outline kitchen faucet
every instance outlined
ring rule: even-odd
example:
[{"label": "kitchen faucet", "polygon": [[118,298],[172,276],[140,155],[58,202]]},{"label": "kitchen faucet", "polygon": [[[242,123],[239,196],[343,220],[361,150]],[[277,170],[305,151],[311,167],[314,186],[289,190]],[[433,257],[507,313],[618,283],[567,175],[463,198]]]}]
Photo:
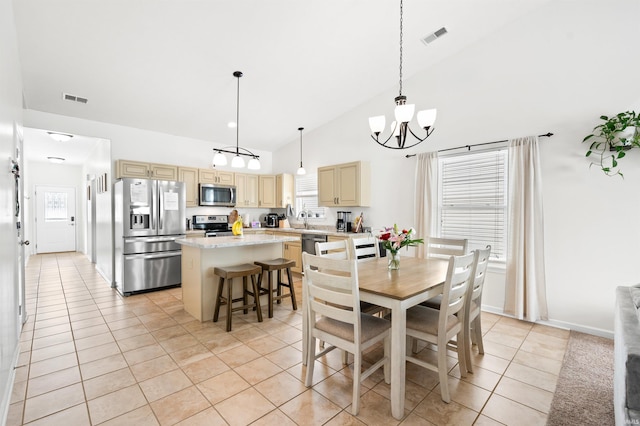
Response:
[{"label": "kitchen faucet", "polygon": [[299,220],[301,216],[303,219],[304,228],[307,229],[308,229],[308,221],[309,211],[304,204],[303,207],[298,213],[297,218]]}]

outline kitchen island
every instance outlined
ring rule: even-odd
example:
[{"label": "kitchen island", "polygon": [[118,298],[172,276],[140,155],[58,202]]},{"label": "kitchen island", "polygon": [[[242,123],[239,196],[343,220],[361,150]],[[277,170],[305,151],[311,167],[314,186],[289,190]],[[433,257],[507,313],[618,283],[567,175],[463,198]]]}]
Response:
[{"label": "kitchen island", "polygon": [[[235,236],[208,238],[188,238],[176,240],[182,249],[181,267],[182,271],[182,294],[184,309],[190,314],[200,321],[211,321],[213,317],[215,299],[220,278],[213,273],[214,267],[250,263],[283,257],[283,243],[300,240],[294,237],[270,235],[245,235],[240,237]],[[234,297],[239,297],[241,293],[241,286],[234,286]]]}]

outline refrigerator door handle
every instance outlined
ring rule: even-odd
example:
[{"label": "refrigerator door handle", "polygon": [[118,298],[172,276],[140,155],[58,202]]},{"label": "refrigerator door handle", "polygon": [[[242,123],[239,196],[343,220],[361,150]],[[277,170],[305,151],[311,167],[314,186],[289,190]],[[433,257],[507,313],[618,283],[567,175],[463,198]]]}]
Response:
[{"label": "refrigerator door handle", "polygon": [[168,252],[153,253],[141,254],[134,254],[124,255],[125,260],[140,259],[153,259],[168,258],[172,257],[181,256],[181,251],[172,251]]},{"label": "refrigerator door handle", "polygon": [[129,243],[148,242],[156,243],[163,242],[172,242],[177,239],[184,238],[184,235],[177,235],[173,237],[141,237],[125,238],[124,241],[125,244]]},{"label": "refrigerator door handle", "polygon": [[163,229],[164,225],[163,226],[164,216],[164,197],[163,193],[162,188],[158,187],[159,197],[158,209],[159,213],[159,226],[158,230]]}]

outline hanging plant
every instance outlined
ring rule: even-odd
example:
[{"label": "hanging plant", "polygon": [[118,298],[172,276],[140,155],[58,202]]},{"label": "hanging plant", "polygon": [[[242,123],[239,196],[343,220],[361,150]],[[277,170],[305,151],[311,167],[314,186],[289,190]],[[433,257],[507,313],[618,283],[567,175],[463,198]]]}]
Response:
[{"label": "hanging plant", "polygon": [[605,122],[593,128],[593,133],[584,137],[583,142],[592,141],[585,157],[591,157],[593,160],[591,165],[598,165],[607,176],[623,175],[618,168],[618,164],[619,160],[626,156],[626,151],[634,147],[640,147],[640,116],[633,111],[623,112],[611,117],[603,116],[599,118]]}]

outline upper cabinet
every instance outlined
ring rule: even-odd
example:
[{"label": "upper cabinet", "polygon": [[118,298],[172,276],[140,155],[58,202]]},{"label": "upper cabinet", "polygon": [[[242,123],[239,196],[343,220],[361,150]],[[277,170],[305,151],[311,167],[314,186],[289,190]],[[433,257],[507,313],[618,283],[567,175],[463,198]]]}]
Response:
[{"label": "upper cabinet", "polygon": [[320,206],[337,207],[366,207],[370,205],[370,166],[368,162],[359,162],[354,162],[318,168],[318,202]]},{"label": "upper cabinet", "polygon": [[178,181],[185,182],[186,192],[186,207],[194,207],[198,206],[198,176],[199,170],[196,168],[178,167]]},{"label": "upper cabinet", "polygon": [[235,185],[234,173],[232,172],[218,170],[212,169],[199,169],[199,173],[198,182],[201,183],[232,185]]},{"label": "upper cabinet", "polygon": [[268,208],[276,208],[276,175],[259,175],[259,207]]},{"label": "upper cabinet", "polygon": [[259,207],[259,175],[255,174],[245,174],[235,173],[235,184],[237,192],[236,201],[236,207]]},{"label": "upper cabinet", "polygon": [[178,177],[178,167],[170,165],[149,163],[140,162],[125,160],[118,160],[116,167],[116,178],[123,178],[127,177],[138,178],[153,179],[170,180],[175,181]]},{"label": "upper cabinet", "polygon": [[286,208],[288,204],[294,204],[294,180],[293,175],[289,174],[281,174],[276,176],[276,208]]}]

